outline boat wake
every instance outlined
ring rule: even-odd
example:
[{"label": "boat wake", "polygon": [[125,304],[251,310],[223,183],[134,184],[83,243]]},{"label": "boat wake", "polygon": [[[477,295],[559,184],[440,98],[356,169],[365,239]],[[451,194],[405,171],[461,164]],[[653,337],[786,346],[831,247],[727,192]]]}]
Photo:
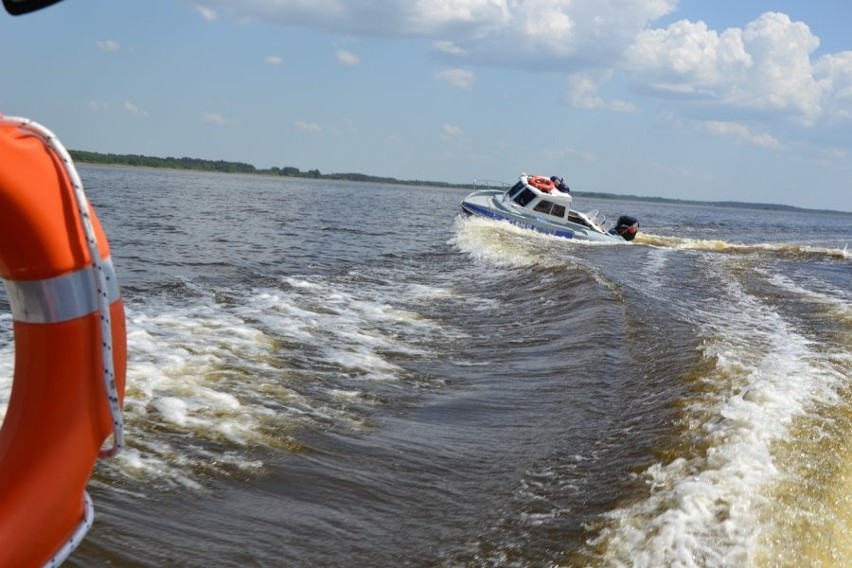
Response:
[{"label": "boat wake", "polygon": [[[128,363],[128,390],[124,408],[130,434],[128,446],[115,462],[102,464],[98,473],[108,479],[133,478],[165,489],[203,490],[205,478],[235,475],[254,475],[266,467],[266,455],[306,451],[300,433],[306,430],[358,431],[370,427],[371,414],[407,382],[426,380],[408,370],[399,362],[434,356],[425,343],[449,341],[455,331],[437,324],[422,314],[402,306],[410,299],[427,303],[436,297],[446,302],[445,290],[416,286],[390,286],[354,278],[352,282],[304,277],[285,277],[274,285],[242,291],[187,285],[182,294],[166,293],[152,302],[128,302],[128,342],[134,355]],[[0,407],[8,397],[8,386],[0,380]],[[0,357],[1,372],[10,366],[9,357]],[[6,355],[11,347],[0,342],[0,356]]]},{"label": "boat wake", "polygon": [[634,243],[664,248],[738,254],[747,254],[764,253],[790,257],[796,259],[816,259],[823,258],[831,260],[852,260],[852,254],[847,245],[843,248],[830,248],[790,243],[765,243],[745,244],[733,243],[715,239],[699,239],[651,234],[644,232],[636,236]]},{"label": "boat wake", "polygon": [[538,266],[546,268],[560,264],[556,258],[540,252],[536,247],[530,245],[530,239],[565,240],[532,231],[505,222],[477,217],[457,217],[456,233],[451,242],[463,252],[478,260],[500,267],[511,268]]},{"label": "boat wake", "polygon": [[660,461],[641,474],[648,488],[647,496],[606,514],[606,525],[590,543],[591,553],[607,565],[668,566],[834,565],[831,559],[849,558],[852,542],[848,536],[849,441],[850,415],[848,335],[848,312],[814,292],[806,292],[785,281],[774,280],[782,293],[804,295],[836,323],[840,334],[828,343],[810,335],[774,305],[772,296],[751,293],[750,285],[738,281],[729,261],[722,257],[707,264],[715,286],[724,288],[725,301],[691,311],[701,339],[698,363],[682,376],[694,394],[682,405],[676,437]]},{"label": "boat wake", "polygon": [[[620,301],[624,299],[616,283],[606,277],[594,264],[565,252],[576,246],[587,247],[606,247],[621,246],[626,243],[595,241],[571,240],[531,231],[505,222],[475,217],[458,217],[456,227],[456,234],[450,243],[472,258],[489,266],[506,269],[521,268],[532,268],[581,271],[597,283],[606,288]],[[534,246],[538,242],[543,246]]]}]

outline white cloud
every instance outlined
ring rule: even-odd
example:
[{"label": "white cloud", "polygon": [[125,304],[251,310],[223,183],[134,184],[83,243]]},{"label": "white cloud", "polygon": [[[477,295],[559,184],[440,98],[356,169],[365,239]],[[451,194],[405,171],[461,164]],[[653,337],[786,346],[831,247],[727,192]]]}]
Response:
[{"label": "white cloud", "polygon": [[773,149],[779,146],[779,141],[769,134],[765,133],[759,134],[753,134],[745,125],[733,122],[717,121],[708,121],[704,123],[704,128],[713,135],[733,138],[739,141],[748,143],[756,146]]},{"label": "white cloud", "polygon": [[136,104],[126,99],[123,104],[123,109],[130,114],[137,116],[148,116],[148,113],[139,108]]},{"label": "white cloud", "polygon": [[828,116],[832,116],[847,120],[852,119],[852,51],[846,51],[841,53],[825,55],[814,64],[814,75],[824,90],[823,108]]},{"label": "white cloud", "polygon": [[211,112],[202,113],[201,119],[205,122],[211,124],[225,126],[237,126],[241,124],[240,120],[225,116],[219,113]]},{"label": "white cloud", "polygon": [[662,94],[688,95],[716,105],[718,112],[728,108],[732,112],[744,110],[788,117],[807,127],[821,120],[850,119],[852,96],[852,52],[824,56],[815,61],[810,58],[819,45],[818,39],[803,22],[794,22],[785,14],[768,12],[748,24],[745,29],[729,28],[721,33],[711,30],[702,22],[679,21],[663,29],[648,30],[638,35],[636,41],[626,52],[627,65],[635,83]]},{"label": "white cloud", "polygon": [[217,13],[212,9],[207,6],[199,4],[196,4],[194,7],[199,14],[207,21],[213,21],[217,19]]},{"label": "white cloud", "polygon": [[231,12],[236,20],[254,19],[284,25],[319,28],[341,33],[349,33],[359,35],[435,35],[462,27],[466,29],[475,29],[480,26],[505,25],[509,20],[509,0],[413,0],[407,3],[396,0],[374,0],[370,2],[345,2],[341,0],[257,0],[250,2],[235,0],[220,0],[197,4],[197,10],[209,10],[208,4],[215,4]]},{"label": "white cloud", "polygon": [[475,76],[473,72],[469,70],[457,68],[445,69],[435,74],[436,79],[458,88],[469,90],[473,88],[475,83]]},{"label": "white cloud", "polygon": [[732,122],[712,121],[707,121],[705,124],[706,129],[712,134],[720,136],[747,137],[749,134],[748,128],[741,124]]},{"label": "white cloud", "polygon": [[97,47],[105,51],[109,51],[114,52],[119,51],[121,48],[119,43],[113,40],[102,40],[96,42]]},{"label": "white cloud", "polygon": [[224,116],[218,113],[213,113],[207,112],[209,113],[202,113],[202,120],[207,123],[223,125],[227,122]]},{"label": "white cloud", "polygon": [[[749,113],[754,117],[782,117],[803,127],[852,120],[852,51],[815,57],[819,41],[804,22],[795,22],[783,13],[769,12],[742,26],[715,30],[702,21],[679,20],[664,27],[654,27],[654,22],[677,11],[678,0],[432,0],[348,2],[341,0],[219,0],[199,3],[200,12],[208,4],[238,20],[260,20],[268,24],[306,27],[347,36],[418,37],[428,39],[437,57],[464,58],[467,70],[444,70],[435,77],[459,88],[472,89],[477,66],[554,72],[578,76],[568,96],[571,102],[579,107],[624,111],[634,110],[635,101],[609,100],[602,95],[607,79],[588,82],[588,75],[602,70],[629,78],[633,92],[678,101],[677,112],[687,115],[692,111],[711,112],[722,118]],[[360,57],[341,49],[336,56],[343,65],[359,65]]]},{"label": "white cloud", "polygon": [[599,96],[598,91],[599,87],[598,82],[592,79],[590,75],[584,74],[574,74],[569,79],[569,86],[568,95],[570,103],[576,107],[590,109],[604,109],[619,112],[633,112],[637,108],[631,103],[618,99],[614,99],[608,101]]},{"label": "white cloud", "polygon": [[[674,10],[677,0],[622,0],[618,2],[595,0],[415,0],[404,2],[397,0],[373,0],[369,2],[345,2],[341,0],[256,0],[249,2],[238,0],[218,0],[215,4],[230,12],[236,20],[253,19],[282,25],[310,27],[344,34],[390,36],[411,35],[435,38],[439,41],[454,43],[459,50],[468,45],[476,47],[488,44],[505,45],[510,52],[518,48],[514,40],[521,36],[535,43],[556,46],[558,51],[566,51],[559,45],[575,36],[599,41],[618,36],[624,45],[649,22]],[[203,7],[215,2],[197,4],[197,9],[209,9]]]},{"label": "white cloud", "polygon": [[268,56],[263,60],[268,64],[273,65],[279,65],[283,64],[283,58],[279,56],[272,55]]},{"label": "white cloud", "polygon": [[90,100],[86,102],[86,108],[93,112],[108,112],[111,108],[110,104],[102,101]]},{"label": "white cloud", "polygon": [[838,148],[829,148],[824,150],[824,154],[826,159],[830,161],[840,161],[846,159],[848,152],[842,149]]},{"label": "white cloud", "polygon": [[720,36],[715,30],[709,30],[704,22],[692,22],[681,20],[663,29],[652,29],[640,33],[633,44],[625,52],[627,66],[634,73],[634,77],[642,77],[649,85],[661,85],[663,89],[685,93],[694,93],[728,84],[744,78],[749,67],[753,65],[752,57],[746,53],[740,30],[728,30]]},{"label": "white cloud", "polygon": [[322,131],[322,128],[319,124],[298,120],[295,123],[296,128],[301,131],[317,133]]},{"label": "white cloud", "polygon": [[803,22],[792,22],[787,15],[778,13],[766,13],[748,25],[742,34],[743,42],[754,63],[743,81],[723,94],[725,100],[735,105],[790,115],[806,125],[810,125],[822,115],[823,87],[815,80],[810,55],[819,46],[819,41]]},{"label": "white cloud", "polygon": [[450,137],[458,137],[463,134],[463,130],[458,126],[446,123],[442,125],[442,131],[445,136]]},{"label": "white cloud", "polygon": [[343,65],[352,67],[359,65],[361,61],[360,57],[346,50],[338,49],[336,53],[336,57],[337,61]]},{"label": "white cloud", "polygon": [[465,23],[481,25],[487,23],[492,25],[507,22],[510,17],[510,2],[506,0],[414,0],[412,9],[405,12],[408,17],[408,25],[415,26],[418,21],[421,27],[431,29],[440,29],[448,25],[457,25],[461,23]]},{"label": "white cloud", "polygon": [[451,41],[437,41],[433,43],[433,47],[436,51],[448,54],[454,56],[462,56],[466,54],[465,50],[461,48]]},{"label": "white cloud", "polygon": [[750,143],[754,145],[771,149],[777,148],[779,145],[779,141],[773,136],[767,133],[752,135],[749,139]]}]

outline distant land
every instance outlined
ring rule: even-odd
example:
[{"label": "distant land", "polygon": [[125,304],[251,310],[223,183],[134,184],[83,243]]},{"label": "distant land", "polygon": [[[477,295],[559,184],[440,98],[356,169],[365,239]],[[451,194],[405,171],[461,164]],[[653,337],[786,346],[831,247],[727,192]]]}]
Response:
[{"label": "distant land", "polygon": [[[79,163],[217,172],[250,174],[359,182],[382,183],[400,185],[423,186],[468,189],[481,189],[491,187],[503,187],[500,182],[486,181],[467,183],[452,183],[422,180],[400,180],[395,178],[375,176],[358,173],[337,173],[323,174],[317,169],[302,171],[296,167],[274,167],[267,169],[259,169],[247,163],[218,160],[207,160],[185,157],[179,158],[169,157],[163,158],[129,154],[101,153],[77,150],[69,150],[72,159]],[[572,191],[572,194],[592,198],[628,200],[680,204],[710,205],[726,207],[788,211],[813,211],[842,214],[852,216],[852,212],[848,212],[820,209],[812,209],[776,204],[725,201],[714,202],[596,192]]]}]

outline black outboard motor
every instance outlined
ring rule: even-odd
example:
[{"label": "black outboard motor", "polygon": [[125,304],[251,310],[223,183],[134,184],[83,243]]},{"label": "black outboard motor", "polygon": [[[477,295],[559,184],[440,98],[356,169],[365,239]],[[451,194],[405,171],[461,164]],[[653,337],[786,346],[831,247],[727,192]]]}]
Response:
[{"label": "black outboard motor", "polygon": [[614,228],[609,232],[613,232],[628,241],[632,241],[635,237],[638,231],[638,220],[633,217],[624,215],[619,217]]}]

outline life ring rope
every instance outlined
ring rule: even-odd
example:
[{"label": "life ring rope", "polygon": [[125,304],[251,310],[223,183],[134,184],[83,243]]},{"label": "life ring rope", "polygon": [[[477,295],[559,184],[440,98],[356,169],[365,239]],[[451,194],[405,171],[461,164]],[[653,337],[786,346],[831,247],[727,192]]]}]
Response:
[{"label": "life ring rope", "polygon": [[84,518],[73,534],[69,537],[65,543],[44,566],[44,568],[57,568],[64,562],[83,540],[94,522],[94,509],[92,501],[87,492],[83,492],[84,504]]},{"label": "life ring rope", "polygon": [[118,454],[124,446],[124,427],[116,383],[113,356],[110,307],[110,287],[108,279],[115,283],[114,271],[101,257],[94,228],[90,216],[88,203],[81,179],[70,155],[54,133],[45,127],[29,119],[18,117],[8,117],[0,116],[0,122],[17,125],[19,129],[40,139],[47,147],[58,155],[62,162],[74,189],[75,203],[81,218],[84,232],[95,272],[95,280],[98,303],[97,307],[99,312],[104,379],[113,425],[113,438],[111,447],[100,451],[100,458],[111,458]]},{"label": "life ring rope", "polygon": [[[110,304],[118,295],[118,288],[111,259],[101,259],[95,230],[91,218],[89,206],[80,177],[69,154],[55,134],[45,127],[29,119],[0,115],[0,124],[15,126],[21,131],[38,139],[59,158],[72,185],[75,204],[78,211],[92,263],[91,267],[83,269],[70,275],[57,278],[47,285],[49,295],[68,288],[67,279],[91,278],[86,272],[93,271],[100,328],[103,380],[112,422],[112,442],[109,448],[100,447],[99,458],[110,458],[116,456],[124,447],[124,427],[117,385],[113,353],[112,324]],[[44,566],[59,566],[79,544],[93,523],[94,511],[90,497],[84,491],[84,518],[72,535]],[[6,281],[7,287],[15,293],[30,294],[26,283],[9,285]],[[61,317],[56,314],[47,314],[50,318]]]}]

